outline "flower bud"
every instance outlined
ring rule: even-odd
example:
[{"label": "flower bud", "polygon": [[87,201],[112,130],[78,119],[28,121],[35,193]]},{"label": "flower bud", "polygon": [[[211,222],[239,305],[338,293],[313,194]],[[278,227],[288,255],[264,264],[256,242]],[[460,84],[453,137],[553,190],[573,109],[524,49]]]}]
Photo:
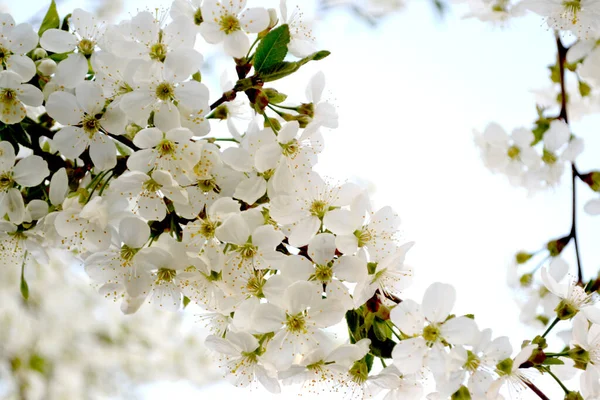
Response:
[{"label": "flower bud", "polygon": [[53,74],[56,70],[57,65],[55,61],[49,58],[45,58],[37,62],[37,69],[39,73],[43,76],[49,76]]},{"label": "flower bud", "polygon": [[48,57],[47,51],[42,48],[35,48],[37,49],[33,50],[31,57],[33,61],[36,61],[41,60]]},{"label": "flower bud", "polygon": [[271,29],[272,29],[278,24],[279,20],[277,13],[277,12],[274,8],[270,8],[268,9],[269,19],[269,24],[267,28],[258,34],[258,38],[261,39],[269,33]]}]

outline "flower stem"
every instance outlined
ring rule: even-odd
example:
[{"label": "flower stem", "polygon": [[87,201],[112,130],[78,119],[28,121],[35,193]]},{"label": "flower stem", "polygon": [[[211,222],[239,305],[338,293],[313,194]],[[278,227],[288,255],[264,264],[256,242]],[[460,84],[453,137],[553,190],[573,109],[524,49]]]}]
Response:
[{"label": "flower stem", "polygon": [[546,337],[546,336],[554,327],[560,320],[559,318],[555,318],[555,319],[546,330],[543,334],[542,337]]}]

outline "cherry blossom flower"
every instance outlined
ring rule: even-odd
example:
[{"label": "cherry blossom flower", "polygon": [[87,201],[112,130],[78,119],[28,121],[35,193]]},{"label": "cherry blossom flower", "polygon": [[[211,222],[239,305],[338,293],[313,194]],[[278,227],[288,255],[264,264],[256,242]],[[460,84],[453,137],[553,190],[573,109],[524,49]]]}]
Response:
[{"label": "cherry blossom flower", "polygon": [[36,74],[36,67],[32,59],[25,55],[38,45],[38,37],[30,24],[24,23],[16,25],[14,19],[8,14],[0,13],[0,70],[5,69],[16,73],[21,76],[22,82],[28,82]]}]

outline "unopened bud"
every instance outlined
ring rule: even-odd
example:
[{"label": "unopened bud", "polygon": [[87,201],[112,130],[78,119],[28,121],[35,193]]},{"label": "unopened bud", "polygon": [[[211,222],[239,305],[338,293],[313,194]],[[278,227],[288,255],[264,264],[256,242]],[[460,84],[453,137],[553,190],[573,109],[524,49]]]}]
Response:
[{"label": "unopened bud", "polygon": [[42,48],[36,48],[32,53],[31,57],[33,61],[37,61],[48,57],[48,55],[46,51]]},{"label": "unopened bud", "polygon": [[277,12],[274,8],[270,8],[268,9],[269,19],[269,24],[267,28],[258,34],[258,38],[261,39],[264,37],[278,24],[279,20],[277,13]]},{"label": "unopened bud", "polygon": [[37,62],[37,69],[39,73],[43,76],[50,76],[55,73],[57,66],[56,62],[53,60],[49,58],[45,58]]},{"label": "unopened bud", "polygon": [[125,133],[126,137],[132,140],[141,129],[142,131],[142,127],[134,123],[131,123],[127,125],[125,129]]}]

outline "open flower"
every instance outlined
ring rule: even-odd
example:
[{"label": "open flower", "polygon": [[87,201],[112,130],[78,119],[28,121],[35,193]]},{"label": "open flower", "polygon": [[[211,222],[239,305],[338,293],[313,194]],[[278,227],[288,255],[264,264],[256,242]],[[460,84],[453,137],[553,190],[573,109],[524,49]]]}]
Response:
[{"label": "open flower", "polygon": [[0,141],[0,219],[7,215],[10,222],[17,225],[22,223],[25,216],[25,205],[20,191],[17,187],[29,188],[39,185],[49,174],[48,166],[46,161],[37,155],[29,156],[19,161],[15,164],[16,158],[14,150],[11,144],[6,141]]},{"label": "open flower", "polygon": [[46,50],[57,53],[70,53],[68,58],[59,63],[53,80],[59,84],[67,88],[73,88],[78,84],[84,80],[88,71],[88,59],[94,55],[98,41],[103,33],[103,27],[93,14],[87,12],[77,7],[73,12],[70,19],[70,24],[73,28],[73,33],[59,29],[49,29],[45,31],[40,39],[40,45]]},{"label": "open flower", "polygon": [[31,25],[27,23],[15,25],[14,19],[8,14],[0,13],[0,70],[6,69],[14,72],[21,76],[23,83],[32,79],[36,72],[36,67],[32,59],[25,55],[35,48],[38,42],[38,36],[34,31]]},{"label": "open flower", "polygon": [[467,317],[448,318],[455,302],[456,296],[456,290],[450,285],[439,283],[433,283],[426,291],[421,305],[409,299],[403,301],[391,311],[390,318],[395,325],[399,328],[401,332],[411,337],[397,343],[393,350],[392,355],[395,365],[402,374],[410,374],[419,371],[423,366],[430,348],[434,346],[441,347],[445,343],[453,345],[464,344],[472,344],[476,337],[478,330],[474,320]]},{"label": "open flower", "polygon": [[5,71],[0,71],[0,121],[6,124],[14,124],[18,123],[24,119],[26,115],[26,110],[25,105],[36,107],[42,106],[43,96],[40,90],[30,84],[22,84],[23,78],[18,74],[12,71],[7,70]]},{"label": "open flower", "polygon": [[125,128],[126,120],[125,114],[118,108],[110,105],[105,108],[106,101],[102,87],[98,83],[87,81],[83,81],[76,86],[75,95],[61,91],[54,92],[49,97],[46,103],[46,108],[49,115],[65,126],[54,136],[53,143],[64,156],[73,159],[77,158],[89,147],[90,156],[96,168],[100,170],[106,170],[112,168],[116,165],[116,146],[107,133],[122,134]]},{"label": "open flower", "polygon": [[244,10],[247,0],[227,0],[222,3],[216,0],[205,0],[202,6],[201,10],[204,21],[200,26],[200,32],[206,41],[213,44],[224,42],[224,46],[226,53],[233,57],[240,58],[245,56],[250,47],[250,42],[246,32],[251,33],[257,33],[262,31],[269,26],[270,19],[269,14],[265,8],[249,8]]}]

